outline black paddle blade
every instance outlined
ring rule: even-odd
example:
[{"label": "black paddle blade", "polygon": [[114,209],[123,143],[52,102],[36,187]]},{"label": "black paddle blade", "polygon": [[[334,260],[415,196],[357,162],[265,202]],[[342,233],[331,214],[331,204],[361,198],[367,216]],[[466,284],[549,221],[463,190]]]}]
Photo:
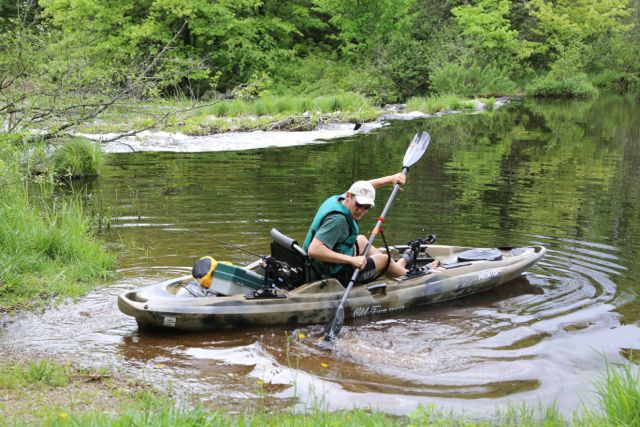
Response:
[{"label": "black paddle blade", "polygon": [[422,156],[427,149],[430,142],[430,135],[426,132],[421,132],[413,137],[405,154],[403,161],[403,167],[408,168],[417,162]]},{"label": "black paddle blade", "polygon": [[328,342],[332,342],[336,338],[340,331],[342,327],[344,320],[344,309],[342,304],[340,304],[337,309],[333,319],[326,325],[324,333],[324,341]]}]

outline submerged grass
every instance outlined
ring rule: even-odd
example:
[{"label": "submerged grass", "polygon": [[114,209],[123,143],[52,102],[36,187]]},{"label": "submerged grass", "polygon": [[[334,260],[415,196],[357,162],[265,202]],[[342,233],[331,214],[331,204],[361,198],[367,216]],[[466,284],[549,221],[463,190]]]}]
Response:
[{"label": "submerged grass", "polygon": [[[640,388],[637,371],[629,364],[617,370],[607,366],[606,378],[599,387],[600,406],[595,410],[587,409],[568,418],[563,416],[554,405],[532,407],[525,404],[510,406],[502,411],[498,410],[492,419],[475,419],[437,409],[434,405],[421,406],[405,417],[391,416],[377,411],[360,409],[341,411],[332,411],[316,408],[304,413],[289,411],[271,413],[261,404],[239,414],[230,414],[221,409],[211,410],[199,404],[192,406],[177,403],[169,394],[152,390],[131,382],[123,382],[114,375],[89,371],[47,360],[36,360],[28,362],[8,362],[0,364],[0,415],[8,425],[60,426],[65,425],[100,426],[281,426],[400,426],[404,427],[431,426],[472,426],[485,427],[518,426],[530,427],[539,426],[640,426],[639,405]],[[60,398],[72,392],[76,394],[72,400]],[[25,392],[29,399],[24,399]]]}]

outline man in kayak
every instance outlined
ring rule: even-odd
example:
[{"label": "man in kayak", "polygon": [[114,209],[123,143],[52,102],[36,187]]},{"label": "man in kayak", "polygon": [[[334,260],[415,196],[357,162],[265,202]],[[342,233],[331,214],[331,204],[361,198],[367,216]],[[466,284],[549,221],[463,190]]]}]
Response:
[{"label": "man in kayak", "polygon": [[[364,235],[359,234],[358,222],[375,203],[375,189],[385,185],[405,184],[405,174],[400,173],[367,181],[355,181],[345,194],[330,197],[320,206],[313,220],[305,240],[303,247],[311,259],[313,280],[330,277],[335,277],[346,287],[356,267],[360,269],[357,279],[359,283],[370,281],[383,271],[389,261],[387,254],[381,253],[376,247],[371,247],[366,257],[362,256],[368,240]],[[407,273],[406,266],[412,262],[412,253],[407,253],[397,262],[391,259],[385,275],[389,277],[398,277]]]}]

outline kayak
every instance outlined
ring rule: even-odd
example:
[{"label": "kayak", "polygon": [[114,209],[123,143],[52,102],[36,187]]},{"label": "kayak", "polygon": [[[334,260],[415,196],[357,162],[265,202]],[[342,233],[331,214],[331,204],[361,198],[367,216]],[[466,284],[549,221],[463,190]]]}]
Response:
[{"label": "kayak", "polygon": [[[295,241],[273,229],[270,263],[263,258],[243,267],[218,263],[209,289],[202,289],[191,274],[119,294],[118,307],[124,314],[134,317],[140,328],[169,328],[178,330],[203,331],[232,328],[278,325],[325,324],[332,319],[346,289],[337,279],[331,278],[309,282],[308,257]],[[354,286],[344,307],[345,320],[378,315],[388,315],[408,308],[447,301],[487,290],[506,283],[516,278],[536,263],[547,252],[543,246],[478,248],[432,244],[423,240],[389,247],[388,256],[396,258],[410,247],[414,253],[414,264],[407,275],[396,278],[381,277],[370,283]],[[433,260],[439,261],[439,266],[431,267]]]}]

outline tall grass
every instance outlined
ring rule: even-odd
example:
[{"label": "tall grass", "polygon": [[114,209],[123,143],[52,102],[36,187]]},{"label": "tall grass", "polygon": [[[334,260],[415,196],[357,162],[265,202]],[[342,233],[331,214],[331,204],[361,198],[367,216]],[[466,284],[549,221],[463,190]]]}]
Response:
[{"label": "tall grass", "polygon": [[410,111],[420,111],[429,114],[433,114],[450,110],[463,111],[473,110],[476,105],[472,102],[455,95],[442,95],[428,98],[422,97],[413,97],[407,101],[407,109]]},{"label": "tall grass", "polygon": [[[605,424],[619,426],[640,426],[640,371],[633,372],[631,365],[626,365],[619,369],[615,369],[607,364],[605,381],[598,388],[598,394],[600,398],[602,414]],[[599,414],[590,412],[590,418],[597,419]]]},{"label": "tall grass", "polygon": [[69,178],[77,178],[88,177],[97,175],[103,163],[103,157],[99,142],[93,142],[83,139],[72,139],[65,142],[54,151],[51,157],[51,161],[53,166],[53,171],[57,176],[61,176]]},{"label": "tall grass", "polygon": [[10,150],[5,147],[0,153],[0,237],[0,309],[6,309],[59,296],[80,296],[100,280],[108,276],[116,255],[107,252],[93,234],[94,222],[93,217],[85,212],[78,197],[70,196],[62,198],[54,196],[54,187],[51,181],[33,182],[22,166],[21,158],[25,152],[18,150]]},{"label": "tall grass", "polygon": [[235,117],[245,115],[253,115],[257,116],[270,115],[297,114],[306,112],[315,113],[331,113],[339,111],[348,112],[370,111],[373,107],[368,99],[357,93],[344,93],[342,94],[315,97],[295,96],[275,96],[265,95],[253,100],[245,100],[237,99],[221,101],[210,108],[206,109],[206,113],[218,116]]}]

